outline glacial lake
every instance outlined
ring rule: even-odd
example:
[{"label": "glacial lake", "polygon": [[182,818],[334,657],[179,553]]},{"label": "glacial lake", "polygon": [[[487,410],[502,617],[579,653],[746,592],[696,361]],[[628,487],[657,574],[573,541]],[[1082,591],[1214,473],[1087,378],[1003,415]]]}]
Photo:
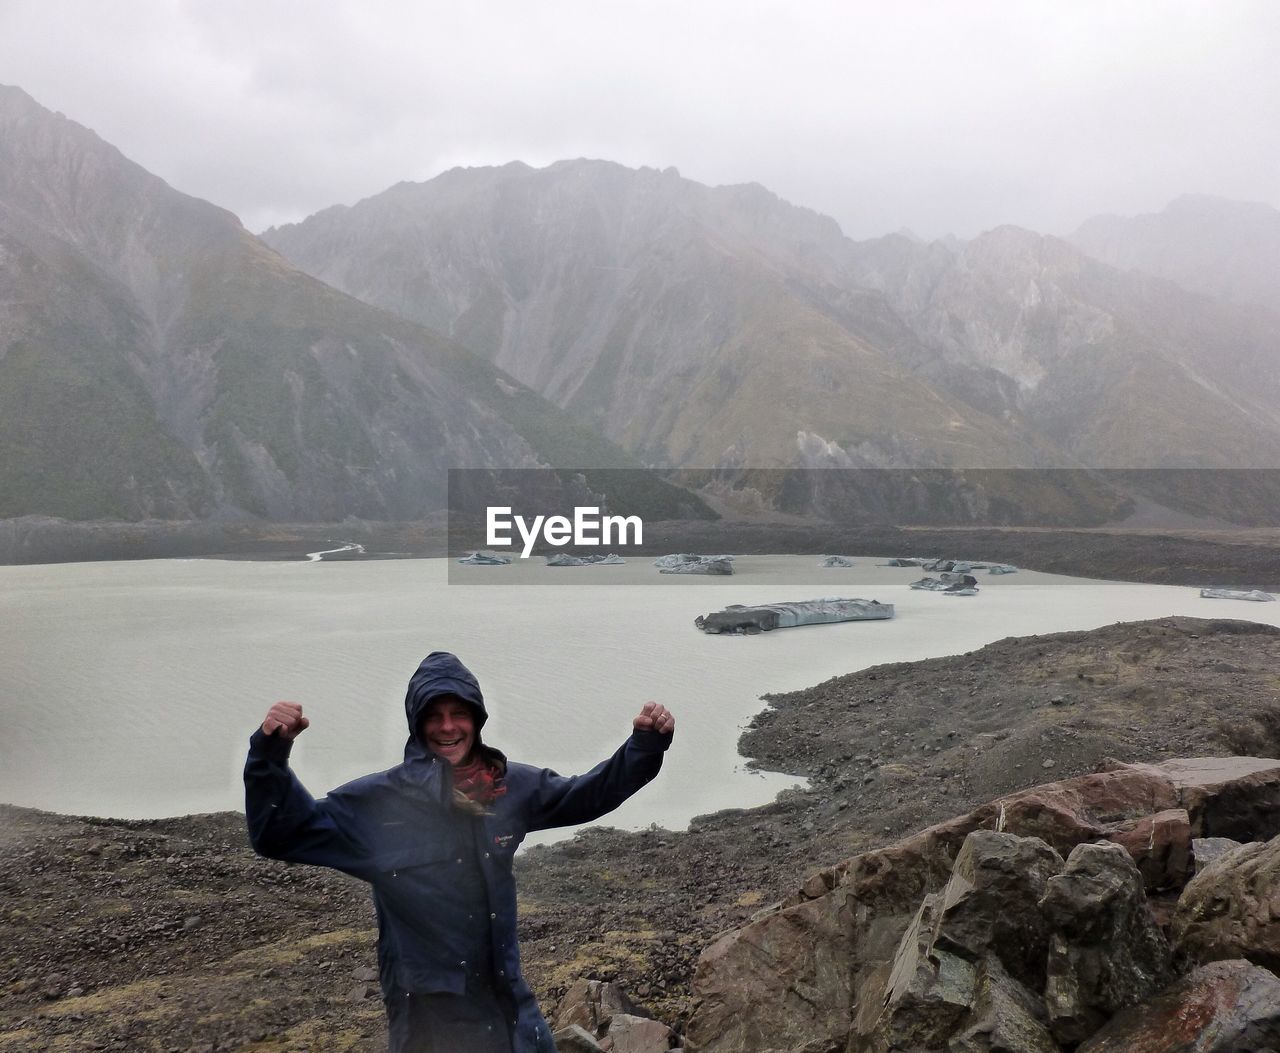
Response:
[{"label": "glacial lake", "polygon": [[[855,556],[852,569],[821,569],[817,556],[739,556],[732,578],[660,576],[646,559],[608,567],[548,568],[539,559],[503,567],[453,568],[442,559],[341,562],[243,562],[176,560],[0,567],[0,801],[70,814],[124,817],[157,817],[242,808],[241,772],[247,737],[276,698],[300,701],[313,722],[294,749],[294,769],[313,793],[398,762],[406,736],[404,685],[422,657],[431,650],[454,650],[480,678],[491,714],[484,738],[513,758],[570,773],[585,771],[618,747],[643,701],[660,700],[677,714],[678,734],[661,777],[606,820],[622,828],[683,827],[698,813],[766,803],[796,778],[749,770],[735,748],[741,729],[764,705],[761,694],[802,688],[870,665],[966,652],[1005,636],[1040,634],[1171,615],[1248,619],[1280,625],[1280,604],[1201,599],[1196,589],[1091,580],[1023,571],[1003,577],[977,573],[982,592],[968,599],[909,590],[921,569],[879,567],[886,557]],[[822,597],[863,597],[897,605],[894,620],[781,630],[752,637],[705,636],[693,627],[694,616],[730,605]]]}]

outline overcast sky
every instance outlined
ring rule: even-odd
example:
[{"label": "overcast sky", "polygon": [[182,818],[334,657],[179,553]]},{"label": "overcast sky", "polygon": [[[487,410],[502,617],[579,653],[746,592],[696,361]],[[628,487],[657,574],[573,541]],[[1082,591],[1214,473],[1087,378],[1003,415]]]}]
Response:
[{"label": "overcast sky", "polygon": [[971,235],[1003,222],[1064,234],[1093,214],[1156,212],[1182,192],[1200,192],[1280,206],[1280,4],[1271,0],[1006,2],[826,2],[522,0],[287,0],[0,0],[0,78],[89,127],[175,187],[234,210],[252,231],[375,194],[401,180],[425,180],[451,167],[592,157],[666,168],[707,184],[759,182],[790,201],[831,214],[855,238],[909,228],[924,236]]}]

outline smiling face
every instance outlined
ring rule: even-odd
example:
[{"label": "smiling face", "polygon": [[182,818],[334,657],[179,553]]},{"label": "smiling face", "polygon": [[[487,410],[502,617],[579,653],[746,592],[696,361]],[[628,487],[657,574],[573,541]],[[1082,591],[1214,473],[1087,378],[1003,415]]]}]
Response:
[{"label": "smiling face", "polygon": [[446,695],[433,700],[428,707],[419,725],[420,736],[431,751],[455,766],[470,761],[476,738],[474,713],[471,706],[452,695]]}]

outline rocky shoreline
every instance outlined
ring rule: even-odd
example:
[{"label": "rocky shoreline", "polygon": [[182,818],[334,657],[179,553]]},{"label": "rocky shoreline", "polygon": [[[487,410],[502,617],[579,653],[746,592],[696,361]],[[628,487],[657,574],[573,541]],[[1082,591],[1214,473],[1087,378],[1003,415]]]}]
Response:
[{"label": "rocky shoreline", "polygon": [[[1280,630],[1252,622],[1171,618],[1081,632],[1002,640],[969,654],[916,663],[878,666],[772,699],[743,738],[742,751],[764,767],[807,775],[810,789],[787,792],[766,808],[701,816],[686,831],[593,829],[559,845],[529,849],[518,861],[525,970],[549,1014],[580,979],[621,982],[640,1010],[683,1031],[698,1007],[692,980],[699,957],[715,938],[797,891],[807,876],[1017,790],[1091,772],[1107,761],[1156,762],[1175,756],[1280,756]],[[363,887],[339,875],[257,859],[246,847],[240,816],[228,814],[143,822],[81,819],[0,807],[0,1051],[296,1051],[374,1053],[386,1041],[373,970],[373,916]]]}]

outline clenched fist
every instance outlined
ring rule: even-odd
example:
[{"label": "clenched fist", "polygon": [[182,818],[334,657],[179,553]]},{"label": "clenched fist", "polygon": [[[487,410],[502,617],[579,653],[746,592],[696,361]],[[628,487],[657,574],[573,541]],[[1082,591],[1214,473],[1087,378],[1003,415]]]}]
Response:
[{"label": "clenched fist", "polygon": [[281,738],[291,741],[309,726],[309,719],[303,716],[302,705],[293,702],[281,701],[275,703],[269,710],[262,724],[262,731],[267,735],[278,734]]},{"label": "clenched fist", "polygon": [[660,704],[652,702],[646,702],[641,711],[633,720],[633,730],[650,730],[665,734],[673,734],[675,726],[675,717],[670,711]]}]

